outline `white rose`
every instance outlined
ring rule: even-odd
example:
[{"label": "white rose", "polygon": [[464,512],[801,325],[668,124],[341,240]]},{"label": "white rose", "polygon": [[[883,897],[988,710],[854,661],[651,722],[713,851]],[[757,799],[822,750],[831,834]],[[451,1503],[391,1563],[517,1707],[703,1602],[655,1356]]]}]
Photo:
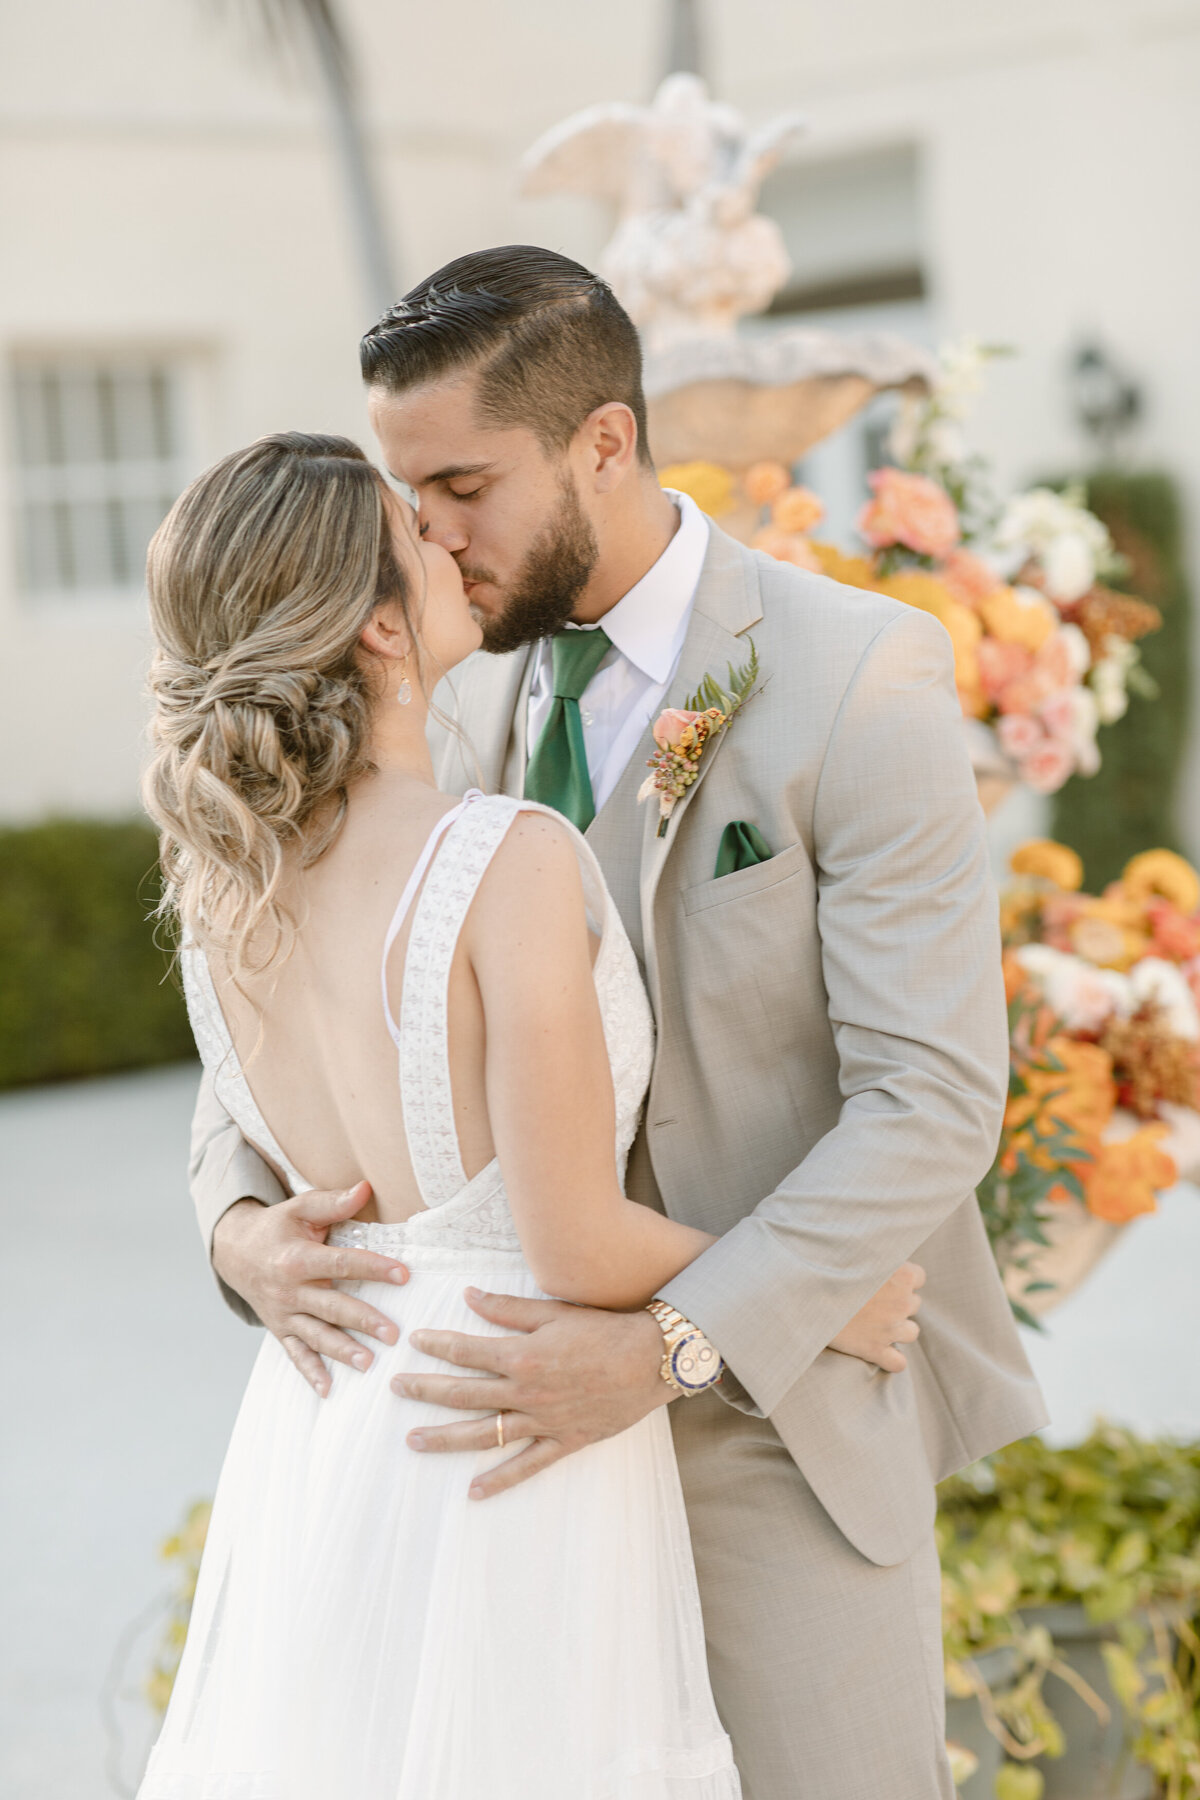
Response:
[{"label": "white rose", "polygon": [[1097,662],[1093,667],[1089,677],[1089,682],[1096,699],[1099,718],[1102,724],[1111,724],[1123,717],[1129,706],[1124,669],[1116,659],[1106,657]]},{"label": "white rose", "polygon": [[1091,665],[1091,649],[1087,638],[1083,631],[1075,624],[1068,623],[1058,626],[1059,635],[1070,655],[1072,670],[1076,678],[1081,680]]},{"label": "white rose", "polygon": [[1200,1038],[1200,1017],[1186,979],[1177,965],[1156,957],[1147,957],[1135,964],[1129,973],[1129,982],[1137,1006],[1151,1001],[1162,1009],[1168,1030],[1175,1036],[1191,1041]]},{"label": "white rose", "polygon": [[1052,537],[1041,552],[1041,561],[1048,591],[1055,600],[1066,603],[1079,599],[1091,589],[1095,580],[1095,563],[1092,549],[1083,534],[1072,530],[1061,532]]},{"label": "white rose", "polygon": [[1116,971],[1098,968],[1081,958],[1043,944],[1031,944],[1019,948],[1015,954],[1019,963],[1038,983],[1050,1009],[1069,1031],[1097,1032],[1111,1016],[1126,1018],[1136,1009],[1128,978]]}]

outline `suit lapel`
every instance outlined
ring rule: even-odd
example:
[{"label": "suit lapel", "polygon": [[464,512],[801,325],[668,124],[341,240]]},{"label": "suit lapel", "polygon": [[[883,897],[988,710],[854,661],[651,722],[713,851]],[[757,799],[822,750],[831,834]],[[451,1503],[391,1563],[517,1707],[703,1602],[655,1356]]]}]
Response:
[{"label": "suit lapel", "polygon": [[[664,706],[682,708],[709,672],[725,685],[728,665],[744,664],[749,650],[743,635],[763,617],[753,553],[710,524],[710,543],[700,580],[684,645]],[[665,836],[658,837],[659,812],[655,799],[644,804],[640,878],[640,911],[646,973],[657,1004],[657,969],[654,949],[653,910],[659,882],[680,830],[683,817],[721,751],[728,732],[706,746],[695,780],[674,806]]]}]

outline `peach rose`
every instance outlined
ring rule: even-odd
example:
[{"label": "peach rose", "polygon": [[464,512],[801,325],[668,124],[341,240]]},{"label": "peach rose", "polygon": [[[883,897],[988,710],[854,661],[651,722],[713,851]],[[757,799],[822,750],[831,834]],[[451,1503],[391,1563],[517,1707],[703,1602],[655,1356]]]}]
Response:
[{"label": "peach rose", "polygon": [[806,533],[823,518],[825,510],[823,503],[815,493],[803,486],[792,486],[774,500],[771,512],[772,523],[784,531],[800,533]]},{"label": "peach rose", "polygon": [[1045,734],[1036,719],[1022,713],[1012,713],[1001,718],[996,727],[998,741],[1003,752],[1017,762],[1021,762],[1035,751],[1044,739]]},{"label": "peach rose", "polygon": [[777,560],[817,573],[824,573],[822,561],[808,541],[797,533],[780,529],[776,526],[769,526],[756,533],[751,541],[752,547],[763,551]]},{"label": "peach rose", "polygon": [[1032,655],[1019,645],[1000,643],[997,639],[984,637],[978,647],[979,672],[984,691],[993,701],[1016,680],[1029,674],[1033,667]]},{"label": "peach rose", "polygon": [[1176,962],[1187,962],[1200,955],[1200,920],[1189,916],[1166,899],[1152,899],[1147,903],[1146,912],[1151,928],[1153,949],[1161,956]]},{"label": "peach rose", "polygon": [[873,472],[868,479],[874,497],[861,511],[856,525],[861,535],[876,549],[900,544],[919,553],[938,558],[948,556],[959,540],[959,519],[953,501],[939,484],[927,477],[892,468],[884,468]]},{"label": "peach rose", "polygon": [[1073,771],[1074,763],[1070,750],[1058,741],[1049,739],[1020,762],[1021,779],[1037,793],[1050,795],[1062,787]]},{"label": "peach rose", "polygon": [[982,559],[960,547],[951,552],[939,571],[944,582],[958,600],[974,608],[1001,584],[996,574]]},{"label": "peach rose", "polygon": [[656,743],[661,749],[677,750],[693,743],[703,727],[705,736],[710,723],[706,713],[673,708],[668,708],[660,714],[653,727],[653,736]]},{"label": "peach rose", "polygon": [[790,487],[791,479],[788,469],[779,461],[761,461],[751,466],[743,476],[742,484],[747,500],[754,506],[770,505]]}]

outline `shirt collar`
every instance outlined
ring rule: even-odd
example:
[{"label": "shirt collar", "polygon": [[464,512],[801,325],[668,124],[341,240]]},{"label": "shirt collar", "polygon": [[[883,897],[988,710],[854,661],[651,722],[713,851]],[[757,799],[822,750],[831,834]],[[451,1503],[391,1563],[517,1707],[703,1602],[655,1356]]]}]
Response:
[{"label": "shirt collar", "polygon": [[708,520],[689,495],[667,489],[667,493],[680,512],[680,524],[658,560],[600,621],[611,642],[625,658],[656,683],[666,683],[677,661],[709,543]]},{"label": "shirt collar", "polygon": [[[664,490],[680,512],[680,523],[660,557],[645,574],[599,622],[615,649],[654,683],[664,684],[670,677],[680,654],[709,542],[708,518],[688,495],[669,489]],[[540,661],[548,667],[549,639],[541,640]],[[595,629],[568,624],[567,629]]]}]

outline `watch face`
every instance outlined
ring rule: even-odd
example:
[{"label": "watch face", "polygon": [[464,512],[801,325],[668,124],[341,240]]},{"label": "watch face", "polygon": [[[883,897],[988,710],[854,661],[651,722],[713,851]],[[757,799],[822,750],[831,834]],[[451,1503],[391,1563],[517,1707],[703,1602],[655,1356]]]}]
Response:
[{"label": "watch face", "polygon": [[698,1331],[683,1338],[671,1351],[670,1366],[676,1381],[686,1391],[700,1391],[710,1386],[718,1379],[721,1372],[721,1360],[714,1346]]}]

